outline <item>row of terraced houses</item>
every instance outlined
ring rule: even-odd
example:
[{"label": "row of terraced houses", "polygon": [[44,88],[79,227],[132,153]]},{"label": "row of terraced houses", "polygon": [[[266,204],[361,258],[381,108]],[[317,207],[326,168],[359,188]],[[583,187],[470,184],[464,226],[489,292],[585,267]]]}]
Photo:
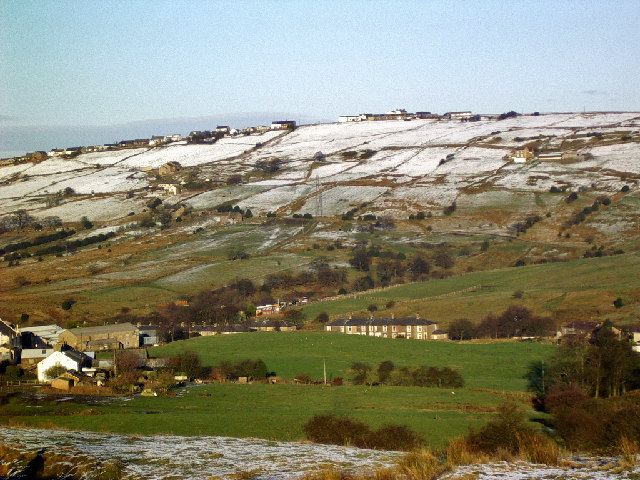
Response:
[{"label": "row of terraced houses", "polygon": [[448,333],[439,329],[437,323],[429,320],[422,319],[417,314],[416,317],[408,318],[353,318],[339,319],[327,324],[324,329],[329,332],[337,332],[347,334],[372,336],[386,338],[400,338],[424,340],[443,340],[448,339]]}]

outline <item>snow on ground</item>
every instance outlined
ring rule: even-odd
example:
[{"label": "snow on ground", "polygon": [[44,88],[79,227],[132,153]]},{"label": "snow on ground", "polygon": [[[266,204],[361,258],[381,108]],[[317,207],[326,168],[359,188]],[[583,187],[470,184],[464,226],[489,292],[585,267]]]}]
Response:
[{"label": "snow on ground", "polygon": [[99,165],[103,166],[116,164],[117,163],[128,157],[140,154],[149,149],[145,148],[139,148],[137,149],[127,149],[110,151],[86,153],[76,157],[76,161],[92,165]]},{"label": "snow on ground", "polygon": [[13,176],[19,174],[32,167],[33,167],[33,163],[23,163],[21,164],[4,166],[0,167],[0,181],[4,181],[7,180]]},{"label": "snow on ground", "polygon": [[640,113],[627,112],[629,113],[611,113],[607,114],[597,113],[574,114],[571,118],[558,122],[553,126],[563,126],[589,128],[601,126],[606,126],[627,121],[640,116]]},{"label": "snow on ground", "polygon": [[580,168],[591,168],[593,167],[618,171],[640,174],[640,143],[625,143],[623,144],[618,144],[602,146],[598,146],[590,149],[589,152],[593,155],[593,159],[573,164],[570,166]]},{"label": "snow on ground", "polygon": [[51,158],[32,166],[23,174],[32,175],[47,175],[72,171],[87,169],[96,167],[90,167],[83,163],[70,159]]},{"label": "snow on ground", "polygon": [[145,206],[145,200],[132,198],[128,199],[123,195],[119,196],[85,198],[80,200],[70,201],[58,206],[54,207],[31,211],[29,213],[36,217],[57,216],[66,222],[78,222],[84,215],[93,221],[110,221],[125,217],[127,216],[129,212],[140,213]]},{"label": "snow on ground", "polygon": [[386,452],[353,448],[305,443],[282,442],[254,439],[239,439],[224,437],[180,437],[164,435],[133,436],[88,432],[33,429],[0,428],[0,439],[6,444],[20,444],[31,450],[48,448],[54,451],[64,446],[103,460],[120,459],[125,465],[126,472],[151,480],[171,478],[187,478],[197,480],[204,480],[212,478],[238,478],[242,472],[254,471],[251,477],[263,480],[281,480],[299,477],[304,473],[322,466],[333,465],[346,470],[359,471],[390,466],[399,456],[399,452]]},{"label": "snow on ground", "polygon": [[[339,215],[346,212],[352,208],[367,202],[372,202],[389,190],[387,187],[363,186],[337,186],[322,192],[323,215]],[[308,213],[315,215],[318,205],[318,199],[315,194],[307,200],[299,212],[303,214]]]},{"label": "snow on ground", "polygon": [[140,172],[134,172],[123,170],[118,167],[109,167],[86,174],[83,172],[72,176],[64,180],[55,183],[51,186],[55,190],[63,190],[68,187],[73,189],[76,193],[85,194],[122,192],[140,189],[146,187],[148,183],[144,174]]},{"label": "snow on ground", "polygon": [[225,202],[234,202],[238,203],[242,200],[262,191],[268,190],[269,187],[252,185],[242,185],[238,186],[217,188],[194,196],[185,201],[186,204],[196,209],[208,209],[213,208]]},{"label": "snow on ground", "polygon": [[405,202],[409,202],[427,206],[431,205],[442,206],[450,205],[456,198],[458,194],[458,190],[454,186],[448,185],[435,184],[431,185],[426,185],[397,188],[393,190],[387,198],[390,202],[400,201]]},{"label": "snow on ground", "polygon": [[310,179],[329,177],[337,174],[356,166],[359,162],[351,161],[344,161],[339,163],[332,163],[321,166],[313,169],[310,175]]},{"label": "snow on ground", "polygon": [[52,175],[21,178],[10,184],[0,186],[0,199],[17,198],[33,195],[40,195],[48,193],[54,193],[62,189],[58,187],[52,187],[57,183],[67,180],[74,176],[67,173]]},{"label": "snow on ground", "polygon": [[259,213],[265,213],[270,211],[274,211],[293,202],[298,199],[304,197],[313,191],[314,187],[311,185],[289,185],[277,187],[255,195],[245,199],[239,203],[241,208],[250,208],[254,214]]}]

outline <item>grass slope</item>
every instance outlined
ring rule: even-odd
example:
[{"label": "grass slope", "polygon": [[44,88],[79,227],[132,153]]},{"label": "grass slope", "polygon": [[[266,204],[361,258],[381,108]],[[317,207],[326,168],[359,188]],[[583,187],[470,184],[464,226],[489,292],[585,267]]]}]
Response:
[{"label": "grass slope", "polygon": [[305,373],[320,379],[323,373],[323,361],[326,361],[328,375],[335,377],[348,377],[348,370],[353,361],[363,361],[375,367],[382,361],[391,360],[399,366],[449,366],[460,371],[468,387],[510,391],[523,391],[527,387],[523,377],[530,363],[550,355],[555,347],[545,343],[513,342],[481,343],[460,343],[376,338],[319,332],[294,332],[254,333],[197,338],[176,342],[152,349],[152,355],[168,356],[184,350],[197,351],[205,365],[213,365],[223,360],[236,360],[249,358],[262,359],[270,370],[287,379],[301,373]]},{"label": "grass slope", "polygon": [[[490,312],[497,312],[514,302],[512,295],[517,290],[523,290],[525,297],[524,303],[540,313],[548,313],[559,310],[596,312],[600,315],[619,315],[611,304],[617,296],[632,293],[640,288],[640,276],[636,275],[640,267],[640,252],[615,256],[492,270],[468,273],[443,279],[396,286],[382,290],[313,303],[303,308],[307,318],[312,319],[323,311],[333,316],[364,312],[369,304],[376,304],[383,309],[386,302],[393,300],[396,304],[393,309],[398,313],[419,312],[425,317],[444,323],[465,316],[478,320]],[[625,312],[630,318],[634,316],[634,311]]]}]

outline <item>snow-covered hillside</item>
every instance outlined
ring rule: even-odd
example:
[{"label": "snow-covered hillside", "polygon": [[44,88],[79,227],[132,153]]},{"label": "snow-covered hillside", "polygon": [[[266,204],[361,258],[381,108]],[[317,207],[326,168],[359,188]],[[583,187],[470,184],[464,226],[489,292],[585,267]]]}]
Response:
[{"label": "snow-covered hillside", "polygon": [[[277,132],[223,139],[212,145],[174,145],[145,149],[134,149],[84,154],[72,159],[50,159],[36,164],[25,163],[0,167],[0,215],[24,208],[35,216],[57,215],[64,220],[76,220],[83,214],[101,220],[114,220],[139,211],[147,197],[167,195],[156,186],[161,182],[156,169],[170,161],[177,162],[197,179],[209,181],[205,187],[186,189],[171,202],[183,201],[197,209],[213,208],[223,202],[233,202],[258,214],[274,211],[285,213],[310,213],[328,215],[341,214],[356,206],[369,203],[372,210],[405,215],[406,211],[438,209],[474,189],[543,192],[555,185],[575,189],[587,187],[605,192],[619,189],[622,184],[637,182],[640,174],[640,113],[583,114],[567,113],[470,122],[426,120],[343,123],[303,126],[290,133]],[[547,151],[562,150],[576,154],[571,161],[556,162],[535,160],[526,164],[515,164],[505,158],[513,149],[536,140]],[[66,188],[76,193],[51,206],[48,197]],[[231,186],[223,185],[232,174],[243,175],[243,183]],[[276,166],[266,171],[263,164],[276,160]]]}]

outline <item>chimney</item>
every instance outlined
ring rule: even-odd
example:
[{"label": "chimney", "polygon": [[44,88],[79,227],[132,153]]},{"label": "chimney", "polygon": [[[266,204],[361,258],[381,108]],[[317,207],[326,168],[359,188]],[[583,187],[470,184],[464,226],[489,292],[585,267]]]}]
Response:
[{"label": "chimney", "polygon": [[348,317],[349,320],[352,320],[352,314],[349,314]]},{"label": "chimney", "polygon": [[416,314],[416,320],[419,320],[420,318],[420,316],[417,312]]},{"label": "chimney", "polygon": [[391,319],[394,320],[395,319],[395,315],[393,312],[391,315]]}]

